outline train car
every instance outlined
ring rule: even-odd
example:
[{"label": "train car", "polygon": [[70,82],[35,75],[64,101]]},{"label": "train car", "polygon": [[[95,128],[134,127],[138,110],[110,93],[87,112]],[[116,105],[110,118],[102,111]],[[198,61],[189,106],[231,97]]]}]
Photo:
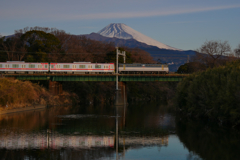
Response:
[{"label": "train car", "polygon": [[49,70],[49,64],[47,63],[41,63],[29,62],[25,63],[24,61],[8,61],[6,62],[0,62],[0,72],[3,73],[31,73],[47,73]]},{"label": "train car", "polygon": [[138,63],[134,64],[134,63],[132,64],[119,64],[119,73],[122,74],[129,73],[129,74],[133,73],[140,74],[154,74],[169,73],[169,68],[167,64],[136,64]]},{"label": "train car", "polygon": [[111,74],[115,72],[114,63],[100,63],[82,62],[76,62],[72,63],[50,63],[50,73],[61,73],[78,74],[107,74],[107,73]]}]

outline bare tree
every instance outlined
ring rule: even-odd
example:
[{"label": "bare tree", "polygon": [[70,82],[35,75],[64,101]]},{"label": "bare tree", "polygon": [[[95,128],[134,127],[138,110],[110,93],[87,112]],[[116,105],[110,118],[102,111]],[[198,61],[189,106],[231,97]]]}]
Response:
[{"label": "bare tree", "polygon": [[7,53],[8,59],[10,61],[14,60],[14,54],[16,50],[17,42],[15,37],[14,36],[9,38],[8,38],[2,42],[2,45],[5,52]]},{"label": "bare tree", "polygon": [[234,50],[235,54],[236,57],[240,57],[240,43],[237,48]]},{"label": "bare tree", "polygon": [[[19,61],[22,61],[25,56],[27,52],[26,47],[25,48],[26,44],[25,45],[24,41],[21,40],[21,35],[22,37],[23,33],[20,29],[19,31],[15,30],[15,37],[14,35],[15,40],[17,43],[17,48],[18,52],[16,52],[15,57],[16,57],[15,59]],[[24,32],[25,34],[25,29]]]},{"label": "bare tree", "polygon": [[222,42],[220,41],[207,41],[196,51],[200,53],[206,54],[211,58],[211,62],[209,64],[213,63],[212,64],[213,66],[211,67],[216,66],[216,64],[217,60],[222,56],[228,56],[231,52],[231,48],[227,41]]}]

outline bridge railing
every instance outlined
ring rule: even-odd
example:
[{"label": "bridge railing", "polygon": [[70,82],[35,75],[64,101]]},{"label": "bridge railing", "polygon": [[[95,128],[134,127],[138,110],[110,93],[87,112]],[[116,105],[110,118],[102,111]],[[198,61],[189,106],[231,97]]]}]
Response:
[{"label": "bridge railing", "polygon": [[5,77],[12,77],[21,80],[42,80],[61,81],[116,81],[116,75],[118,75],[118,80],[121,81],[181,81],[183,77],[190,76],[187,74],[4,74]]}]

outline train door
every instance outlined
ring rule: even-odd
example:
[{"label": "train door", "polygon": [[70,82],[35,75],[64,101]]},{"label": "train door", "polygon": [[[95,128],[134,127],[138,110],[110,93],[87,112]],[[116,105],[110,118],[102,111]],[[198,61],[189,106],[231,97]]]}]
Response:
[{"label": "train door", "polygon": [[27,65],[23,64],[21,66],[22,73],[24,73],[25,70],[26,72],[26,66]]},{"label": "train door", "polygon": [[42,70],[42,65],[38,65],[37,68],[38,72],[41,72]]},{"label": "train door", "polygon": [[60,65],[56,65],[56,68],[59,72],[60,70]]},{"label": "train door", "polygon": [[72,73],[76,73],[76,65],[72,65],[72,69],[74,72]]},{"label": "train door", "polygon": [[108,70],[108,65],[104,65],[104,72],[107,72]]},{"label": "train door", "polygon": [[88,71],[91,72],[92,72],[92,65],[88,65]]},{"label": "train door", "polygon": [[5,67],[5,71],[9,71],[9,64],[6,64]]},{"label": "train door", "polygon": [[76,65],[73,65],[73,70],[76,70]]}]

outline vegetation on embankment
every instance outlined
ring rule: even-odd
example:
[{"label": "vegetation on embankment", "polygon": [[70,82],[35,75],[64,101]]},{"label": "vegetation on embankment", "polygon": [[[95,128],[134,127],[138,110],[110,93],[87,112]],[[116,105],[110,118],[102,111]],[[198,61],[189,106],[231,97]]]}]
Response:
[{"label": "vegetation on embankment", "polygon": [[[178,82],[126,82],[126,89],[127,101],[131,102],[146,101],[160,101],[164,103],[171,103],[173,98],[175,94],[176,88]],[[63,85],[63,90],[65,90],[69,92],[75,93],[79,96],[79,100],[81,104],[114,104],[115,102],[115,82],[64,82]]]},{"label": "vegetation on embankment", "polygon": [[80,104],[104,104],[109,103],[107,104],[112,104],[114,103],[115,91],[115,82],[63,82],[63,90],[64,90],[68,92],[75,93],[77,96],[78,94],[78,99]]},{"label": "vegetation on embankment", "polygon": [[173,101],[171,101],[175,94],[176,89],[178,82],[127,82],[126,88],[127,86],[127,91],[128,101],[159,101],[167,103],[171,103]]},{"label": "vegetation on embankment", "polygon": [[11,79],[4,78],[0,78],[0,111],[12,109],[17,108],[21,108],[40,104],[43,105],[54,105],[71,104],[73,101],[73,96],[76,100],[77,98],[78,97],[74,94],[70,94],[66,92],[65,92],[61,95],[56,96],[52,95],[44,88],[38,85],[39,84],[32,83],[28,81],[22,81]]},{"label": "vegetation on embankment", "polygon": [[234,62],[228,63],[224,66],[216,67],[202,72],[198,72],[191,75],[185,78],[178,84],[176,96],[176,103],[177,107],[182,113],[191,117],[198,118],[204,118],[212,121],[221,125],[225,124],[233,127],[240,126],[240,60]]}]

